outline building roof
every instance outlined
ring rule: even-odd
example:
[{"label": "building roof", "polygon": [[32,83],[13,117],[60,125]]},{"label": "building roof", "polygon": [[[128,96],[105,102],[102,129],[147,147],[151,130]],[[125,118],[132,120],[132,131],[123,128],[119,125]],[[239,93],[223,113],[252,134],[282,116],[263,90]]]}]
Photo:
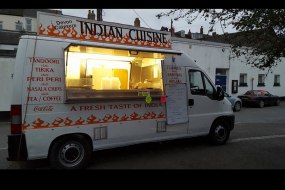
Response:
[{"label": "building roof", "polygon": [[4,15],[18,16],[25,17],[29,17],[36,18],[37,16],[37,11],[44,12],[52,13],[57,14],[62,14],[62,11],[58,10],[44,9],[0,9],[0,16],[1,14]]},{"label": "building roof", "polygon": [[270,39],[273,39],[277,37],[274,31],[275,30],[268,28],[270,29],[263,29],[247,31],[232,33],[227,33],[219,35],[217,34],[211,35],[204,35],[200,40],[230,44],[234,44],[240,46],[255,47],[261,45],[265,45],[266,43],[270,43]]},{"label": "building roof", "polygon": [[[21,16],[19,17],[29,17],[36,18],[37,16],[37,11],[51,13],[58,14],[62,14],[62,11],[58,10],[44,9],[0,9],[0,15]],[[13,30],[0,30],[0,44],[17,45],[18,45],[19,41],[19,38],[23,35],[36,35],[36,32],[19,31]]]}]

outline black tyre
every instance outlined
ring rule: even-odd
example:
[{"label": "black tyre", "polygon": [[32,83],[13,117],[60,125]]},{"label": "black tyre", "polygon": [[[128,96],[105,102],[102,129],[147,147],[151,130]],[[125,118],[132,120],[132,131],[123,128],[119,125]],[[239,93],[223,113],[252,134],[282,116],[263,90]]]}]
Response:
[{"label": "black tyre", "polygon": [[73,136],[64,137],[57,140],[52,146],[50,152],[49,158],[50,164],[53,169],[78,169],[85,168],[89,162],[92,154],[92,148],[90,144],[87,140],[87,139],[80,135],[71,135]]},{"label": "black tyre", "polygon": [[275,103],[276,106],[279,106],[280,104],[280,100],[278,98]]},{"label": "black tyre", "polygon": [[261,100],[259,102],[259,107],[262,108],[264,107],[264,102],[265,101]]},{"label": "black tyre", "polygon": [[216,121],[215,121],[212,126],[210,130],[209,137],[210,142],[213,144],[217,145],[221,145],[226,143],[228,139],[230,134],[230,129],[229,131],[230,125],[229,127],[229,122],[225,120],[220,119]]},{"label": "black tyre", "polygon": [[236,102],[234,105],[234,106],[233,110],[237,112],[241,110],[241,102]]}]

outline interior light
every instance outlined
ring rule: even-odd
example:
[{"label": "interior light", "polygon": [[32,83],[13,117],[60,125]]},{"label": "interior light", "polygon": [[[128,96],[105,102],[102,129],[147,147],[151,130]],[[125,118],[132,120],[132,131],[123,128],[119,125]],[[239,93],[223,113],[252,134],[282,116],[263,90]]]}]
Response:
[{"label": "interior light", "polygon": [[154,65],[153,70],[153,78],[158,78],[158,65]]},{"label": "interior light", "polygon": [[136,58],[134,57],[121,56],[111,55],[98,54],[92,53],[93,54],[89,53],[84,53],[70,52],[70,54],[75,55],[77,57],[81,58],[81,59],[83,58],[88,59],[88,58],[92,59],[101,60],[120,61],[128,61],[130,62],[134,60]]}]

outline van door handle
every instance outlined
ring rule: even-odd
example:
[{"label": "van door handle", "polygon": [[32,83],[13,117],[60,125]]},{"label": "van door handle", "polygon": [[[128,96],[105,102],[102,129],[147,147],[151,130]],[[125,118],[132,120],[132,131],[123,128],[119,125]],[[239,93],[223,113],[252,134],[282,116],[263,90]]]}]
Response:
[{"label": "van door handle", "polygon": [[193,106],[194,104],[194,99],[188,99],[188,106]]}]

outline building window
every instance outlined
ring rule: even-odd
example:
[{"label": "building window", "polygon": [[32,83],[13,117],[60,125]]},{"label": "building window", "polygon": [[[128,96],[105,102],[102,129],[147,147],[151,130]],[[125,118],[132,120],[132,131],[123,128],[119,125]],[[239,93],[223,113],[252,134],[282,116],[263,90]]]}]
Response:
[{"label": "building window", "polygon": [[32,19],[26,18],[26,31],[32,31]]},{"label": "building window", "polygon": [[23,23],[22,23],[19,21],[15,23],[16,25],[16,29],[17,31],[21,31],[23,28]]},{"label": "building window", "polygon": [[280,86],[280,75],[274,75],[274,85],[272,86]]},{"label": "building window", "polygon": [[242,73],[240,75],[240,81],[239,86],[247,86],[247,75],[248,74]]},{"label": "building window", "polygon": [[0,21],[0,30],[3,30],[3,21]]},{"label": "building window", "polygon": [[100,99],[145,99],[145,96],[150,96],[153,98],[160,98],[164,93],[163,88],[161,60],[165,59],[166,55],[167,54],[147,52],[137,52],[134,56],[127,50],[112,49],[84,46],[72,45],[65,51],[67,60],[66,71],[66,79],[67,101],[75,101],[88,100],[92,101]]},{"label": "building window", "polygon": [[258,77],[258,85],[256,86],[265,86],[265,74],[259,74]]}]

